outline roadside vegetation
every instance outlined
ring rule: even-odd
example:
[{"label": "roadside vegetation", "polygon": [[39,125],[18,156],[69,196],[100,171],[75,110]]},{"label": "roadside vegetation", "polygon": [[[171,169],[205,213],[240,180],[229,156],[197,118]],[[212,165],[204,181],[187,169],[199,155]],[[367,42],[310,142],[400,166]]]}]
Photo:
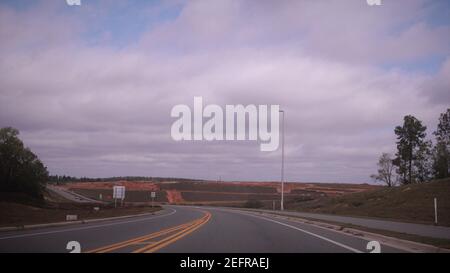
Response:
[{"label": "roadside vegetation", "polygon": [[347,216],[356,216],[374,218],[380,218],[418,223],[430,224],[434,224],[434,198],[438,199],[438,225],[450,226],[450,179],[443,179],[422,183],[410,184],[394,187],[388,187],[334,197],[326,197],[310,201],[300,202],[287,202],[285,207],[289,210],[294,210],[306,212],[333,214]]},{"label": "roadside vegetation", "polygon": [[10,127],[0,128],[0,192],[17,192],[24,193],[29,196],[36,199],[43,199],[43,191],[48,178],[48,173],[46,168],[36,155],[28,148],[24,146],[23,142],[18,138],[19,130]]},{"label": "roadside vegetation", "polygon": [[427,139],[427,127],[415,117],[410,115],[405,116],[402,125],[395,127],[394,132],[397,139],[396,146],[397,150],[394,156],[384,150],[377,163],[378,169],[376,174],[370,175],[374,180],[383,183],[387,187],[338,196],[328,196],[312,200],[292,200],[287,202],[286,209],[310,212],[354,216],[371,217],[431,224],[434,224],[434,198],[437,198],[438,208],[438,224],[450,226],[450,108],[440,115],[437,128],[433,133],[434,139]]},{"label": "roadside vegetation", "polygon": [[433,133],[435,139],[427,139],[427,127],[419,120],[415,117],[410,115],[404,117],[403,124],[396,127],[394,131],[397,138],[397,150],[394,157],[389,153],[383,152],[378,162],[378,173],[371,176],[375,181],[379,181],[390,187],[397,185],[404,185],[427,182],[432,180],[449,178],[450,168],[450,108],[447,111],[441,114],[439,120],[437,128]]}]

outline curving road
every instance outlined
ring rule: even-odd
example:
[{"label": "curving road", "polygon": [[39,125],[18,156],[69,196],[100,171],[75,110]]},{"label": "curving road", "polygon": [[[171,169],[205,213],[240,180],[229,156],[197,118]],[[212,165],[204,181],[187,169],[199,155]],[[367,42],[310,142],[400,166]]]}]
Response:
[{"label": "curving road", "polygon": [[49,185],[49,183],[46,187],[46,189],[55,193],[70,201],[78,203],[103,203],[105,202],[98,201],[76,193],[59,186]]},{"label": "curving road", "polygon": [[[0,252],[70,252],[66,248],[68,241],[76,241],[80,243],[82,252],[155,252],[196,253],[269,253],[340,252],[366,252],[367,240],[310,225],[253,213],[223,208],[168,206],[158,215],[142,216],[110,221],[33,230],[0,233]],[[401,250],[382,245],[381,252],[402,252]]]}]

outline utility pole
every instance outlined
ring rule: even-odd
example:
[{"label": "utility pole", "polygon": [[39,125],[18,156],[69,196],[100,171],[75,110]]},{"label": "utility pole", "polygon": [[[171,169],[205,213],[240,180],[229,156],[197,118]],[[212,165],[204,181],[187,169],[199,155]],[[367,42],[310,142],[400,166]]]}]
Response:
[{"label": "utility pole", "polygon": [[282,150],[281,169],[281,201],[280,210],[283,211],[284,209],[284,151],[285,133],[285,114],[284,110],[279,110],[280,113],[282,113]]}]

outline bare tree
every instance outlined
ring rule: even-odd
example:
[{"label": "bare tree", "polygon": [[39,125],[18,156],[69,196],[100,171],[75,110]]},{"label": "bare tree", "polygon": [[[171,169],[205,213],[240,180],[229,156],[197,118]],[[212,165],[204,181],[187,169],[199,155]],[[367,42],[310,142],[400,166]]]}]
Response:
[{"label": "bare tree", "polygon": [[396,182],[395,175],[395,166],[392,159],[391,155],[387,153],[383,153],[379,159],[379,162],[377,163],[378,169],[378,174],[371,175],[371,178],[384,183],[389,187],[395,186]]}]

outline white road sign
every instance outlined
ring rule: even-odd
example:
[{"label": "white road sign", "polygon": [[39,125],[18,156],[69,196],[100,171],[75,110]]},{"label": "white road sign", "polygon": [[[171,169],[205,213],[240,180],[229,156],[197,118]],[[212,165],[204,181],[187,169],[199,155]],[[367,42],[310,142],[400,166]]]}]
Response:
[{"label": "white road sign", "polygon": [[151,192],[151,198],[155,198],[156,196],[156,192]]},{"label": "white road sign", "polygon": [[114,186],[113,189],[113,198],[116,199],[122,199],[122,201],[125,197],[125,186]]}]

